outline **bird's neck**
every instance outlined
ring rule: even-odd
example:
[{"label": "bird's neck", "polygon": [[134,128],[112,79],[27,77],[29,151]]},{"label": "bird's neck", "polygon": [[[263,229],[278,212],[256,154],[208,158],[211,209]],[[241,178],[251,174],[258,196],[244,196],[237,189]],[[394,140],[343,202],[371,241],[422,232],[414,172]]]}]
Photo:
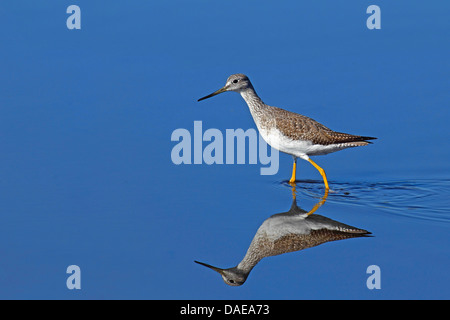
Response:
[{"label": "bird's neck", "polygon": [[256,112],[265,107],[265,105],[255,91],[253,87],[249,87],[244,90],[240,91],[240,93],[243,98],[246,102],[253,116],[255,112]]},{"label": "bird's neck", "polygon": [[250,273],[250,272],[254,267],[262,258],[260,256],[247,253],[243,259],[237,266],[236,268],[243,273],[247,275]]},{"label": "bird's neck", "polygon": [[247,274],[251,271],[256,264],[258,264],[261,259],[264,258],[266,251],[261,245],[262,242],[260,238],[260,235],[257,233],[251,243],[244,257],[240,263],[238,264],[237,269]]}]

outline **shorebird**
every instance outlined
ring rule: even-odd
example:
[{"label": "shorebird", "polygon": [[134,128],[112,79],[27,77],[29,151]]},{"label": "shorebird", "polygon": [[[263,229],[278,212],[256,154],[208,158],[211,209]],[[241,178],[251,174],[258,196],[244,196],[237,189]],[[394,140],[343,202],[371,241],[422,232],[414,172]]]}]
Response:
[{"label": "shorebird", "polygon": [[265,141],[272,147],[282,152],[292,155],[294,160],[291,179],[289,181],[290,185],[295,185],[296,177],[296,166],[298,158],[308,161],[318,170],[323,179],[325,187],[328,191],[329,187],[325,172],[320,166],[310,159],[310,156],[323,155],[352,147],[364,146],[370,144],[368,140],[377,139],[373,137],[355,135],[333,131],[320,123],[306,116],[302,115],[279,108],[267,105],[261,100],[247,76],[243,74],[233,74],[228,78],[224,87],[198,100],[199,101],[209,98],[224,92],[230,91],[239,92],[247,104],[259,132]]},{"label": "shorebird", "polygon": [[240,286],[245,282],[249,274],[259,261],[266,257],[297,251],[317,246],[326,242],[361,237],[368,237],[371,233],[366,230],[353,227],[331,219],[321,215],[313,214],[326,200],[328,193],[326,189],[325,194],[319,202],[308,212],[298,207],[295,196],[294,197],[290,210],[287,212],[275,214],[264,221],[258,229],[242,261],[235,267],[223,269],[202,262],[194,261],[219,273],[222,277],[225,283],[232,286]]}]

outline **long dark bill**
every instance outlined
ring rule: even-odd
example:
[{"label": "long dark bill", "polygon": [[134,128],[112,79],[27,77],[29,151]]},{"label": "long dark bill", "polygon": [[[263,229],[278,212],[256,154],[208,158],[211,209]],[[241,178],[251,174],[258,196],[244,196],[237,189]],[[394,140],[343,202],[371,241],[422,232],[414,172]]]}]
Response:
[{"label": "long dark bill", "polygon": [[194,261],[194,262],[209,268],[221,274],[223,273],[223,269],[215,267],[205,263],[197,261]]},{"label": "long dark bill", "polygon": [[227,91],[226,87],[224,87],[206,96],[199,99],[197,100],[200,101],[201,101],[209,98],[219,94]]}]

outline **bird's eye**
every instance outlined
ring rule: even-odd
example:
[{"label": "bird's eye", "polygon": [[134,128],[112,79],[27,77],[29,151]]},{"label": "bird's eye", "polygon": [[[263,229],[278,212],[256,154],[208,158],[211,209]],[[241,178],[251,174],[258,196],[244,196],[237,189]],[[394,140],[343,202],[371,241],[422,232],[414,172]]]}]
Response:
[{"label": "bird's eye", "polygon": [[[235,281],[230,279],[229,282],[231,283],[235,283],[233,282]],[[236,80],[235,80],[236,82],[238,81]]]},{"label": "bird's eye", "polygon": [[240,80],[237,79],[233,80],[233,83],[238,83],[238,81]]}]

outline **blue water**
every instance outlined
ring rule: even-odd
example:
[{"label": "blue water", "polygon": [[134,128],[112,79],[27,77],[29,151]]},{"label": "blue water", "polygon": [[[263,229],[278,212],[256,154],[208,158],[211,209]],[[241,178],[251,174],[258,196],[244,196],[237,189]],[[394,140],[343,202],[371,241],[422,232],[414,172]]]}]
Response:
[{"label": "blue water", "polygon": [[[2,152],[0,159],[0,299],[444,299],[450,298],[449,256],[450,204],[449,61],[449,3],[441,1],[376,1],[314,2],[232,1],[212,3],[201,1],[112,1],[106,3],[83,1],[21,1],[0,3],[0,144]],[[228,75],[239,72],[247,74],[265,103],[307,115],[337,131],[379,137],[372,145],[347,150],[313,159],[327,171],[331,190],[327,200],[315,213],[372,232],[371,237],[333,241],[309,249],[265,258],[254,268],[243,287],[228,287],[216,273],[193,262],[199,260],[222,268],[234,266],[242,259],[259,225],[271,215],[290,210],[293,192],[287,183],[292,169],[292,157],[280,153],[279,173],[271,176],[260,176],[261,164],[175,165],[171,159],[171,132],[181,127],[193,132],[194,121],[202,121],[204,129],[255,128],[246,104],[237,93],[227,93],[199,103],[195,100],[223,86]],[[299,160],[296,191],[297,205],[308,212],[321,198],[324,191],[320,175],[309,163]],[[366,29],[366,8],[373,3],[381,6],[381,30]],[[79,4],[82,14],[82,30],[67,30],[67,6]],[[81,268],[81,290],[68,290],[66,268],[72,264]],[[368,289],[366,269],[373,264],[380,267],[381,289]]]}]

